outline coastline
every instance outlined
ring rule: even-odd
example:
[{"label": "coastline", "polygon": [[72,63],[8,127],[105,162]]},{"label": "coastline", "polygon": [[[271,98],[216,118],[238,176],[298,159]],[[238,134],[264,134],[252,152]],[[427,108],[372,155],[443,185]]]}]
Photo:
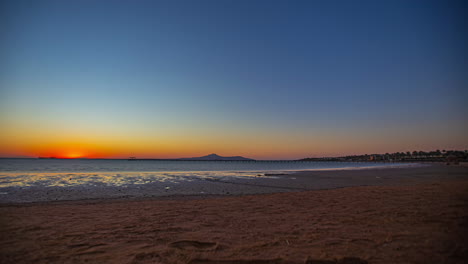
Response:
[{"label": "coastline", "polygon": [[449,166],[433,164],[414,164],[407,166],[389,166],[349,169],[331,169],[292,171],[286,172],[290,174],[277,173],[266,176],[245,177],[215,177],[195,178],[178,182],[166,181],[143,184],[135,184],[127,186],[112,186],[104,185],[68,187],[47,187],[1,188],[0,205],[28,203],[37,203],[79,201],[142,199],[186,199],[203,197],[226,196],[236,196],[285,192],[330,189],[358,186],[407,184],[413,182],[422,182],[437,179],[442,175],[446,178],[463,178],[463,175],[468,174],[466,167],[458,166]]},{"label": "coastline", "polygon": [[19,204],[77,201],[93,201],[139,199],[184,199],[209,197],[240,196],[245,195],[330,189],[358,186],[390,185],[407,184],[437,180],[441,178],[453,179],[464,178],[468,173],[467,168],[462,166],[450,166],[434,164],[416,164],[408,166],[389,166],[349,169],[330,169],[294,171],[290,171],[286,174],[280,173],[267,176],[243,177],[217,177],[195,178],[188,181],[172,182],[157,182],[146,184],[137,184],[126,186],[109,186],[105,185],[69,187],[46,187],[2,188],[0,199],[0,205]]},{"label": "coastline", "polygon": [[[249,195],[214,195],[88,200],[0,205],[1,232],[0,245],[0,263],[173,263],[177,264],[250,263],[331,263],[336,259],[347,263],[461,263],[468,258],[468,244],[465,235],[468,231],[468,168],[440,166],[430,166],[424,168],[351,171],[330,171],[313,173],[324,181],[348,178],[353,182],[368,177],[368,186],[357,186]],[[310,172],[299,172],[285,177],[310,177]]]}]

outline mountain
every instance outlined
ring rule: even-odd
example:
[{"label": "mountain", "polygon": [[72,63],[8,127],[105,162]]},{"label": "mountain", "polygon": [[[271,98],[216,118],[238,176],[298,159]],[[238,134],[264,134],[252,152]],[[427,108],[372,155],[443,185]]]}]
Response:
[{"label": "mountain", "polygon": [[216,154],[211,154],[209,155],[204,156],[200,157],[184,158],[178,159],[180,160],[184,160],[203,161],[254,161],[254,159],[247,158],[239,156],[227,157],[223,157]]}]

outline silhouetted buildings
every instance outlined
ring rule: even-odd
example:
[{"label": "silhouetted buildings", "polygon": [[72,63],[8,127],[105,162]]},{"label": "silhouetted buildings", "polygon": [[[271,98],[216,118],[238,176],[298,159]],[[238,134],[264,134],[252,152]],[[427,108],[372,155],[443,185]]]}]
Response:
[{"label": "silhouetted buildings", "polygon": [[446,150],[441,151],[439,150],[426,152],[422,151],[405,152],[401,152],[380,154],[371,154],[357,155],[338,157],[309,158],[301,159],[301,161],[366,161],[370,161],[397,162],[423,162],[451,162],[468,161],[468,150],[461,151],[455,150],[446,151]]}]

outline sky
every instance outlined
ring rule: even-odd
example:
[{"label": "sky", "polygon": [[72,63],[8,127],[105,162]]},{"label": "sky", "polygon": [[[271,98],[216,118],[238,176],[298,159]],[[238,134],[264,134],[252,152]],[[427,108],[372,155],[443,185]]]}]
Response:
[{"label": "sky", "polygon": [[0,16],[0,157],[41,156],[107,158],[171,158],[199,156],[214,153],[225,156],[239,155],[259,159],[283,159],[421,150],[468,149],[468,73],[466,4],[461,1],[397,1],[258,1],[236,0],[164,1],[16,0],[1,1]]}]

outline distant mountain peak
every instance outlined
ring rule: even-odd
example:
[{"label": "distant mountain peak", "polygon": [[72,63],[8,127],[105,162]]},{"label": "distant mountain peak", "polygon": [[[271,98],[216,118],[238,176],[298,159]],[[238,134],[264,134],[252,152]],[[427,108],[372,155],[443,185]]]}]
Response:
[{"label": "distant mountain peak", "polygon": [[247,158],[240,156],[224,157],[213,153],[208,155],[200,157],[184,158],[178,159],[181,160],[196,160],[201,161],[205,160],[218,161],[254,161],[254,159]]}]

